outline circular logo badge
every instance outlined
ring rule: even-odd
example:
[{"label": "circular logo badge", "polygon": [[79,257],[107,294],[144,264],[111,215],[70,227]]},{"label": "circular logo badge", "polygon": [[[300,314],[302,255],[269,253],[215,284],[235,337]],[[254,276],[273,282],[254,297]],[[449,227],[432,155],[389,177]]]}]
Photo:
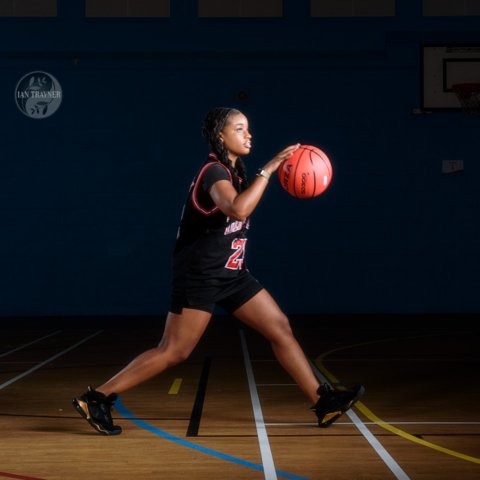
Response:
[{"label": "circular logo badge", "polygon": [[15,99],[17,106],[22,113],[31,118],[38,119],[43,119],[52,115],[59,108],[62,101],[62,91],[59,81],[52,75],[43,71],[33,71],[22,77],[15,88]]}]

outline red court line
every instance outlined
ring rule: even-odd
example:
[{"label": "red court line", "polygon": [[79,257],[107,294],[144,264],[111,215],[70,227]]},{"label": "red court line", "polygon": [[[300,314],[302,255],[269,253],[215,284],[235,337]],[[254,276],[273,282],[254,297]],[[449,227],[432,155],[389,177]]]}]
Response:
[{"label": "red court line", "polygon": [[5,472],[0,472],[0,477],[4,477],[9,478],[20,480],[44,480],[37,477],[31,477],[27,476],[19,475],[14,474]]}]

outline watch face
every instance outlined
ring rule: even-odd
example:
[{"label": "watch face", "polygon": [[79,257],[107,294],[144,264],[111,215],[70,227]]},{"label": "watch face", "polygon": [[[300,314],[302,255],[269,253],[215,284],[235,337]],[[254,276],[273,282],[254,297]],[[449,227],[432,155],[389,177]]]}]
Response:
[{"label": "watch face", "polygon": [[269,180],[271,175],[265,170],[263,169],[259,169],[257,172],[257,176],[262,176],[268,180]]}]

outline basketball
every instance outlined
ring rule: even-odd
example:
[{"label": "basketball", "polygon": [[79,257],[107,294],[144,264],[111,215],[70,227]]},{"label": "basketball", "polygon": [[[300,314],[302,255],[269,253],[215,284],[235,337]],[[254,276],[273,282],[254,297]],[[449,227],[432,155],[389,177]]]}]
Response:
[{"label": "basketball", "polygon": [[332,165],[326,153],[317,147],[308,145],[301,145],[290,158],[286,159],[280,166],[278,170],[278,174],[281,186],[291,195],[297,198],[313,198],[323,193],[328,187],[332,178]]}]

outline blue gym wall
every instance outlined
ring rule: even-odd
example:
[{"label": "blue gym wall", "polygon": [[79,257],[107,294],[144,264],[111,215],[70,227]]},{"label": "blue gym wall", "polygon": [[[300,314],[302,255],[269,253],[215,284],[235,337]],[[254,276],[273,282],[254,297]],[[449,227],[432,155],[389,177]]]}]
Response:
[{"label": "blue gym wall", "polygon": [[[168,309],[171,252],[183,203],[190,181],[207,152],[199,131],[204,112],[216,105],[235,106],[250,116],[255,148],[247,161],[251,173],[291,142],[319,145],[330,155],[334,169],[333,183],[324,195],[308,201],[288,197],[274,178],[253,218],[248,255],[249,267],[289,313],[468,313],[480,311],[479,231],[478,222],[480,160],[478,155],[479,119],[456,113],[411,114],[419,104],[421,43],[480,43],[480,17],[422,17],[420,1],[398,0],[395,18],[310,18],[308,0],[285,1],[284,19],[198,19],[195,0],[172,1],[171,19],[85,19],[83,0],[58,0],[58,18],[0,18],[0,316],[115,315],[163,315]],[[45,70],[59,79],[64,93],[61,108],[46,120],[33,120],[23,115],[14,104],[14,88],[20,77],[33,70]],[[458,175],[441,175],[443,159],[464,159],[465,173]]]}]

